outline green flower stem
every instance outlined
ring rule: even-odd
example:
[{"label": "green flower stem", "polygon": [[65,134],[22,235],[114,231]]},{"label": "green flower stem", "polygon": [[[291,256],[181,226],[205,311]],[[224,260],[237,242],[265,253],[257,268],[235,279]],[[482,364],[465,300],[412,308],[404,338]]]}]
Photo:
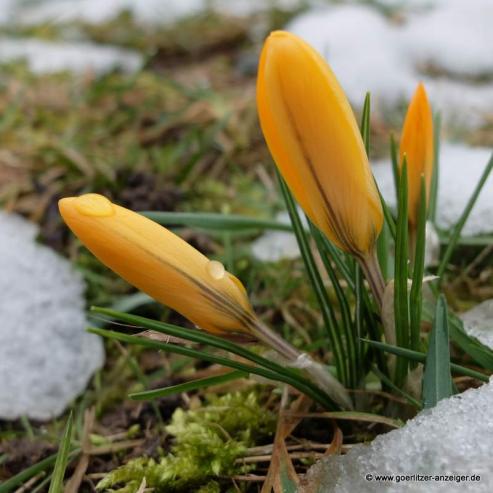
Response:
[{"label": "green flower stem", "polygon": [[346,409],[352,409],[352,403],[348,393],[344,387],[336,378],[331,375],[326,367],[316,362],[306,353],[301,352],[261,322],[257,321],[256,325],[251,327],[251,331],[259,340],[279,353],[291,366],[300,368],[305,371],[318,386],[323,390],[336,402],[342,407]]}]

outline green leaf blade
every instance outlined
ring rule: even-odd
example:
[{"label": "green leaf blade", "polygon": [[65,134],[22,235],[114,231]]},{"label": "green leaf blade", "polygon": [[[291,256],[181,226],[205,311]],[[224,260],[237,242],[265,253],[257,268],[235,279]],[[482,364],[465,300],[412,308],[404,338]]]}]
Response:
[{"label": "green leaf blade", "polygon": [[167,226],[181,226],[194,227],[219,232],[240,232],[265,229],[291,232],[292,228],[290,224],[286,224],[273,220],[258,219],[234,214],[208,213],[163,212],[159,211],[142,211],[140,214],[160,224]]},{"label": "green leaf blade", "polygon": [[345,353],[343,346],[342,339],[336,317],[327,294],[324,284],[317,267],[315,260],[311,251],[307,235],[304,229],[299,216],[294,199],[287,185],[284,181],[282,177],[278,174],[279,181],[281,190],[286,204],[293,228],[307,273],[320,307],[324,323],[331,346],[339,379],[347,386],[351,384]]},{"label": "green leaf blade", "polygon": [[190,381],[168,387],[129,394],[129,397],[134,400],[150,400],[164,397],[175,394],[194,391],[225,383],[242,378],[248,377],[248,373],[237,370],[235,370],[224,374]]},{"label": "green leaf blade", "polygon": [[422,306],[422,289],[425,265],[426,229],[426,190],[424,176],[421,176],[421,187],[420,200],[414,255],[413,275],[410,296],[410,347],[415,350],[419,350]]},{"label": "green leaf blade", "polygon": [[70,412],[65,428],[56,460],[54,470],[50,484],[49,491],[48,493],[63,493],[63,481],[68,461],[68,458],[71,446],[71,441],[73,418],[72,412]]},{"label": "green leaf blade", "polygon": [[[402,168],[399,179],[398,213],[395,254],[394,308],[395,318],[395,328],[397,345],[403,347],[409,347],[410,341],[409,312],[408,285],[408,185],[406,157],[404,157]],[[406,360],[399,358],[396,365],[396,371],[395,380],[398,386],[404,382],[408,369],[408,365]]]},{"label": "green leaf blade", "polygon": [[430,408],[435,406],[440,400],[450,397],[453,393],[453,384],[451,374],[447,306],[444,296],[442,294],[438,300],[434,321],[429,341],[429,347],[426,360],[423,381],[423,403],[425,408]]}]

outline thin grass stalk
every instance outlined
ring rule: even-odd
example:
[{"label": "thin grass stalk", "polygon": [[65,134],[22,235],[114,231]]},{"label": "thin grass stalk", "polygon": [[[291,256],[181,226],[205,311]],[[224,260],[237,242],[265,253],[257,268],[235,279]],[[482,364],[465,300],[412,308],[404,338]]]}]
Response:
[{"label": "thin grass stalk", "polygon": [[325,236],[321,233],[320,238],[323,248],[327,254],[334,263],[348,285],[348,286],[354,293],[355,287],[355,282],[354,284],[353,274],[349,265],[347,264],[352,262],[352,258],[343,252],[337,249]]},{"label": "thin grass stalk", "polygon": [[385,200],[382,195],[377,182],[376,182],[375,178],[373,178],[377,189],[382,207],[383,212],[385,221],[389,227],[389,231],[394,241],[396,237],[396,225],[394,219],[390,210]]},{"label": "thin grass stalk", "polygon": [[432,178],[430,188],[430,193],[428,211],[428,217],[435,226],[436,222],[436,218],[438,203],[439,177],[440,177],[440,144],[441,122],[441,115],[438,111],[435,115],[433,124],[434,132],[434,146],[433,150],[434,154]]},{"label": "thin grass stalk", "polygon": [[132,393],[128,396],[133,400],[152,400],[175,394],[194,391],[213,386],[220,385],[239,379],[248,377],[248,374],[237,370],[231,370],[233,371],[219,375],[189,381],[179,384],[162,388],[155,389]]},{"label": "thin grass stalk", "polygon": [[[371,111],[370,92],[366,92],[362,113],[360,129],[367,156],[370,157],[370,115]],[[388,224],[389,230],[394,238],[395,240],[395,223],[392,217],[392,215],[381,193],[376,180],[374,180],[376,188],[378,192],[386,223]]]},{"label": "thin grass stalk", "polygon": [[204,344],[236,354],[263,367],[287,377],[302,380],[304,384],[318,391],[322,388],[337,402],[343,407],[350,408],[352,404],[344,388],[323,366],[312,360],[308,354],[301,352],[263,324],[257,320],[250,328],[252,333],[269,347],[273,347],[289,364],[298,365],[301,370],[307,373],[317,383],[314,384],[302,376],[299,371],[286,365],[281,365],[250,351],[239,345],[216,336],[199,331],[191,330],[129,314],[116,312],[110,309],[100,308],[92,308],[96,312],[129,323],[169,335]]},{"label": "thin grass stalk", "polygon": [[350,380],[350,388],[356,388],[359,378],[358,373],[359,363],[359,357],[357,351],[356,344],[359,339],[357,335],[353,331],[353,326],[351,318],[349,304],[344,291],[341,286],[336,272],[324,247],[321,239],[322,235],[313,224],[309,222],[312,235],[316,243],[322,262],[334,288],[335,293],[339,303],[342,320],[342,326],[348,352],[348,369]]},{"label": "thin grass stalk", "polygon": [[227,358],[214,355],[201,350],[193,349],[173,344],[169,344],[144,338],[98,328],[89,328],[88,331],[106,338],[114,339],[124,342],[173,353],[217,364],[235,369],[250,374],[255,374],[271,380],[286,383],[299,390],[323,406],[336,407],[331,399],[322,391],[304,383],[302,379],[299,380],[293,377],[271,371],[264,368],[247,365],[238,362]]},{"label": "thin grass stalk", "polygon": [[438,283],[441,284],[443,280],[443,275],[460,237],[463,228],[474,206],[481,191],[493,168],[493,153],[485,168],[462,214],[454,228],[447,247],[438,267],[437,275],[439,278]]},{"label": "thin grass stalk", "polygon": [[386,221],[384,221],[381,232],[377,240],[377,255],[381,271],[385,284],[389,278],[389,266],[390,248],[391,250],[389,231],[388,225]]},{"label": "thin grass stalk", "polygon": [[362,273],[358,264],[354,262],[355,295],[354,318],[354,335],[356,338],[356,343],[358,362],[360,366],[360,374],[364,375],[364,367],[361,369],[362,357],[363,353],[361,343],[361,339],[363,335],[364,303],[364,299],[365,293],[363,287]]},{"label": "thin grass stalk", "polygon": [[370,94],[368,91],[365,95],[365,98],[362,113],[360,129],[361,135],[364,143],[367,156],[369,157],[370,149],[370,124],[371,102]]},{"label": "thin grass stalk", "polygon": [[63,489],[63,481],[65,474],[70,454],[72,435],[73,413],[71,410],[68,417],[58,451],[53,473],[48,493],[60,493]]},{"label": "thin grass stalk", "polygon": [[397,144],[395,138],[392,133],[390,136],[390,148],[391,164],[392,174],[394,183],[395,195],[397,199],[399,195],[399,183],[400,181],[398,151]]},{"label": "thin grass stalk", "polygon": [[175,212],[161,211],[141,211],[140,214],[162,225],[169,227],[179,226],[180,227],[193,227],[216,232],[239,233],[260,230],[269,230],[291,232],[292,229],[291,225],[272,220],[259,219],[235,214],[211,213]]},{"label": "thin grass stalk", "polygon": [[[422,288],[425,264],[425,245],[426,223],[426,189],[424,177],[422,174],[421,179],[420,204],[417,223],[412,283],[410,295],[410,348],[414,350],[419,350],[422,304]],[[417,366],[414,363],[412,367]]]},{"label": "thin grass stalk", "polygon": [[[408,348],[410,340],[409,327],[408,279],[408,195],[407,164],[405,156],[404,158],[399,183],[398,215],[397,226],[397,235],[395,255],[394,306],[396,340],[398,346]],[[397,358],[395,381],[400,386],[404,381],[406,377],[408,369],[408,363],[407,359]]]},{"label": "thin grass stalk", "polygon": [[382,382],[384,384],[395,392],[403,397],[412,405],[418,409],[422,409],[423,407],[422,403],[403,390],[399,387],[394,384],[390,378],[383,373],[376,367],[372,367],[372,371]]},{"label": "thin grass stalk", "polygon": [[[132,325],[136,327],[142,327],[175,337],[185,339],[196,343],[208,345],[237,355],[272,371],[293,378],[300,378],[299,373],[294,369],[279,364],[269,359],[263,357],[247,349],[242,346],[231,342],[223,338],[197,330],[192,330],[172,325],[167,323],[145,318],[140,316],[116,311],[111,309],[98,307],[92,307],[91,311]],[[293,357],[292,350],[288,349],[292,357]]]},{"label": "thin grass stalk", "polygon": [[[372,258],[360,263],[370,285],[370,287],[380,308],[382,305],[383,293],[385,286],[378,266],[373,265],[374,259]],[[361,134],[365,147],[366,153],[369,159],[370,149],[370,117],[371,109],[370,94],[368,91],[365,96],[360,127]],[[387,214],[390,214],[387,208],[387,206],[380,192],[378,185],[375,180],[375,185],[378,191],[385,218],[385,222],[387,222]],[[357,291],[357,296],[359,295]]]},{"label": "thin grass stalk", "polygon": [[[380,350],[386,352],[421,363],[425,363],[427,355],[425,353],[396,346],[373,340],[365,340],[364,338],[363,342]],[[468,376],[487,383],[491,380],[488,375],[452,362],[450,365],[452,371],[457,374]]]},{"label": "thin grass stalk", "polygon": [[318,301],[329,340],[334,357],[338,376],[341,381],[348,385],[349,381],[348,372],[345,355],[343,349],[342,339],[335,315],[329,301],[321,278],[311,251],[307,236],[305,232],[298,214],[294,200],[282,177],[278,174],[279,181],[286,204],[304,263],[310,280]]}]

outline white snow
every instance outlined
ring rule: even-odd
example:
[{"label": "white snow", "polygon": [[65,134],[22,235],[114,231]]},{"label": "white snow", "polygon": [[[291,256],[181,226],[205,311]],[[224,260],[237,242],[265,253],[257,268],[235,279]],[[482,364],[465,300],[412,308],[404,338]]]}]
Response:
[{"label": "white snow", "polygon": [[431,64],[448,72],[465,76],[480,76],[484,74],[493,75],[493,53],[491,48],[493,40],[493,36],[491,28],[491,20],[493,16],[493,1],[489,0],[450,0],[441,6],[423,14],[412,17],[407,25],[402,29],[403,45],[407,55],[418,65]]},{"label": "white snow", "polygon": [[85,331],[84,283],[68,262],[48,248],[36,243],[37,228],[22,218],[0,211],[0,327],[0,419],[14,419],[24,416],[35,419],[47,419],[59,415],[72,400],[84,390],[90,377],[104,363],[104,352],[101,339]]},{"label": "white snow", "polygon": [[[434,109],[442,112],[446,120],[455,124],[473,128],[484,122],[484,117],[493,115],[493,83],[491,79],[483,81],[476,78],[493,74],[493,31],[490,27],[490,20],[493,15],[493,0],[450,0],[439,4],[432,10],[424,9],[405,17],[404,25],[393,23],[373,7],[360,5],[345,5],[310,10],[296,18],[286,28],[305,39],[324,55],[331,65],[353,105],[361,107],[366,91],[371,91],[376,110],[394,106],[399,102],[409,100],[419,80],[425,81]],[[424,70],[431,65],[444,73],[437,77],[431,76]]]},{"label": "white snow", "polygon": [[[473,148],[460,144],[442,143],[440,157],[437,226],[442,229],[447,229],[456,224],[476,186],[483,171],[492,154],[492,150],[487,148]],[[493,193],[493,174],[490,174],[463,230],[463,236],[493,233]],[[380,161],[373,164],[373,172],[383,196],[391,207],[395,207],[396,199],[390,161]]]},{"label": "white snow", "polygon": [[18,5],[14,8],[10,7],[10,19],[21,24],[33,24],[45,22],[62,22],[80,20],[96,24],[110,20],[123,11],[129,11],[139,23],[153,25],[169,24],[184,17],[198,14],[207,10],[213,10],[235,16],[245,16],[274,7],[292,9],[302,4],[322,4],[324,0],[310,0],[306,2],[297,0],[157,0],[50,0],[32,4]]},{"label": "white snow", "polygon": [[474,337],[489,348],[493,349],[493,299],[489,299],[477,305],[468,311],[462,314],[460,318],[462,319],[465,331],[471,336]]},{"label": "white snow", "polygon": [[257,240],[254,241],[251,248],[254,257],[263,262],[275,262],[284,259],[294,259],[299,257],[300,253],[296,239],[294,234],[288,232],[270,231],[260,236]]},{"label": "white snow", "polygon": [[26,61],[31,71],[35,73],[48,73],[66,71],[77,73],[93,72],[98,75],[109,72],[117,68],[126,72],[135,72],[142,66],[142,57],[138,53],[111,46],[105,46],[87,42],[54,42],[32,39],[0,38],[0,62],[7,62],[20,59]]},{"label": "white snow", "polygon": [[[299,257],[300,253],[295,235],[289,232],[275,231],[267,231],[254,241],[251,247],[253,256],[259,260],[265,262],[275,262],[284,259],[294,259]],[[276,221],[286,224],[290,224],[289,214],[286,212],[281,212],[275,217]]]},{"label": "white snow", "polygon": [[378,12],[370,7],[351,5],[339,7],[311,10],[295,19],[287,28],[307,41],[327,59],[353,105],[361,106],[366,92],[370,91],[376,104],[382,103],[395,104],[404,96],[411,93],[414,87],[415,76],[408,62],[396,47],[399,43],[399,29],[391,24]]},{"label": "white snow", "polygon": [[[257,259],[264,262],[276,262],[285,259],[295,259],[300,257],[300,253],[295,233],[278,231],[267,231],[257,238],[252,244],[251,248],[253,256]],[[285,224],[291,224],[288,212],[281,212],[276,215],[276,221]],[[303,226],[308,230],[308,223],[305,215],[302,209],[298,206],[298,213]]]},{"label": "white snow", "polygon": [[377,3],[382,6],[390,7],[399,9],[403,9],[406,11],[420,10],[429,9],[438,5],[446,3],[451,0],[377,0]]},{"label": "white snow", "polygon": [[16,21],[22,24],[33,24],[45,22],[52,22],[57,23],[78,20],[96,24],[111,20],[123,11],[131,12],[139,22],[158,24],[164,24],[172,22],[186,15],[192,15],[201,11],[204,7],[204,0],[186,0],[174,1],[152,0],[79,0],[75,2],[71,0],[50,0],[20,8],[16,16]]},{"label": "white snow", "polygon": [[[440,401],[435,408],[420,413],[402,428],[377,437],[370,445],[355,446],[347,455],[327,457],[313,467],[307,475],[312,484],[306,491],[333,493],[376,492],[380,493],[403,492],[423,493],[434,492],[463,492],[486,493],[493,491],[493,471],[491,460],[491,451],[493,447],[493,417],[491,411],[493,404],[493,380],[478,389],[471,389],[459,395]],[[376,481],[374,476],[379,474],[408,475],[480,475],[480,481],[412,481],[390,482]],[[366,479],[367,475],[372,475],[372,481]]]}]

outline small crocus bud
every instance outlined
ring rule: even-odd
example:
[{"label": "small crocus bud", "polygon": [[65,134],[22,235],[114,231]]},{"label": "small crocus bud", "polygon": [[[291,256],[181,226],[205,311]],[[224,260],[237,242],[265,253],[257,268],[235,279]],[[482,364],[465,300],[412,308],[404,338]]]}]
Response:
[{"label": "small crocus bud", "polygon": [[432,113],[424,85],[420,82],[409,105],[405,119],[400,142],[400,163],[401,169],[405,155],[407,164],[408,182],[408,218],[411,231],[416,228],[420,202],[421,176],[425,176],[426,196],[428,202],[433,170],[433,122]]},{"label": "small crocus bud", "polygon": [[276,164],[298,202],[315,225],[340,248],[361,260],[373,255],[375,241],[382,227],[383,217],[382,208],[358,126],[345,94],[327,63],[313,48],[296,36],[287,32],[277,31],[270,34],[265,43],[261,54],[257,84],[257,103],[260,122],[268,146]]},{"label": "small crocus bud", "polygon": [[63,198],[59,203],[59,208],[64,221],[87,248],[103,263],[127,281],[160,302],[179,312],[203,330],[219,335],[250,334],[249,328],[255,318],[244,287],[238,279],[224,269],[221,263],[210,260],[172,232],[141,215],[112,203],[106,198],[97,194],[87,194],[79,197]]}]

